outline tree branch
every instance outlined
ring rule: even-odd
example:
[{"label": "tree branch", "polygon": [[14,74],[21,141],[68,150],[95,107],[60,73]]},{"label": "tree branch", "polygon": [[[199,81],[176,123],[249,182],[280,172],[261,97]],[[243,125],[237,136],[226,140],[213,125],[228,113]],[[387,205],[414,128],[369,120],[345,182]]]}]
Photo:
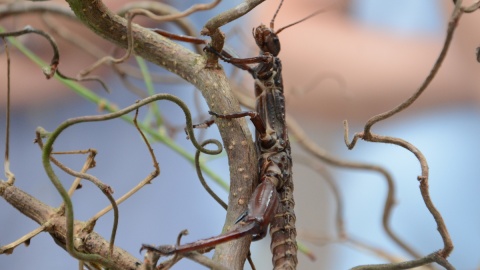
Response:
[{"label": "tree branch", "polygon": [[[23,214],[41,225],[47,224],[44,230],[50,234],[56,243],[65,250],[66,236],[66,218],[56,213],[56,209],[50,206],[45,204],[29,194],[14,186],[10,185],[3,181],[0,181],[0,195],[10,204]],[[106,258],[110,257],[109,242],[98,234],[94,232],[87,232],[82,230],[84,223],[79,221],[75,221],[75,238],[80,240],[79,243],[81,243],[78,248],[82,248],[85,253],[98,254]],[[112,260],[116,269],[136,269],[141,263],[133,256],[121,248],[115,247],[114,246]]]},{"label": "tree branch", "polygon": [[[202,93],[211,111],[226,113],[239,112],[240,108],[238,102],[232,93],[229,83],[223,71],[219,70],[205,69],[205,58],[190,51],[136,24],[132,24],[132,31],[134,39],[134,50],[135,54],[176,74],[196,86]],[[251,134],[246,123],[245,119],[227,120],[218,119],[217,123],[224,145],[226,149],[230,166],[231,191],[229,198],[229,206],[224,231],[230,227],[242,212],[244,212],[256,182],[256,153],[253,143]],[[123,48],[127,48],[127,35],[126,20],[112,13],[101,1],[67,0],[75,14],[86,26],[100,36]],[[217,262],[235,269],[243,269],[243,265],[248,252],[250,241],[249,236],[241,239],[217,246],[215,257]]]}]

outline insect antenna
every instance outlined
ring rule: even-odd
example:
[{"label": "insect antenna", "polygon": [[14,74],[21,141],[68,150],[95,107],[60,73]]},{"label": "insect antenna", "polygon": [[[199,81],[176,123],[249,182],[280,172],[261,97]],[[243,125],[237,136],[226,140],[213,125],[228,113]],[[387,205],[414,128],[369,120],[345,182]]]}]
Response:
[{"label": "insect antenna", "polygon": [[[274,33],[277,34],[278,34],[285,29],[295,25],[304,21],[308,19],[321,13],[325,12],[331,8],[332,6],[333,5],[329,5],[327,6],[322,8],[316,11],[309,15],[304,18],[297,21],[281,28]],[[278,8],[277,11],[274,16],[270,24],[271,28],[272,30],[273,28],[273,21],[275,18],[277,14],[279,9]],[[283,0],[281,1],[279,8],[280,8],[281,4],[282,6]]]},{"label": "insect antenna", "polygon": [[277,15],[278,14],[281,7],[283,3],[283,0],[281,0],[279,5],[270,23],[270,30],[271,28],[273,32],[274,26],[274,21]]}]

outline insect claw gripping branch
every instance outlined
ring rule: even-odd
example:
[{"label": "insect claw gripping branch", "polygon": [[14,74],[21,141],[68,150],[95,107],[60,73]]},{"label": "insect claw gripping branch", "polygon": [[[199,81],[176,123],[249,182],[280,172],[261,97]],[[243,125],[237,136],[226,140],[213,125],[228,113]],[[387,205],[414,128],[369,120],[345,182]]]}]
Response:
[{"label": "insect claw gripping branch", "polygon": [[[285,116],[285,103],[282,73],[282,65],[278,55],[280,51],[280,42],[277,34],[286,28],[292,26],[325,10],[319,10],[301,20],[282,28],[276,32],[273,30],[275,18],[283,2],[282,0],[268,28],[262,24],[253,30],[253,36],[261,52],[258,56],[249,58],[234,58],[226,51],[218,52],[208,45],[203,50],[217,55],[220,59],[248,72],[253,76],[255,83],[256,106],[255,111],[221,114],[210,111],[209,113],[217,118],[232,119],[249,116],[256,130],[256,144],[259,155],[258,166],[258,175],[260,183],[256,188],[248,204],[248,211],[238,219],[236,228],[221,235],[182,245],[153,247],[145,244],[141,249],[149,249],[165,255],[201,250],[248,235],[252,235],[254,241],[262,239],[266,234],[270,225],[272,260],[275,270],[297,269],[297,250],[293,191],[291,150],[289,140]],[[257,64],[250,68],[251,64]]]}]

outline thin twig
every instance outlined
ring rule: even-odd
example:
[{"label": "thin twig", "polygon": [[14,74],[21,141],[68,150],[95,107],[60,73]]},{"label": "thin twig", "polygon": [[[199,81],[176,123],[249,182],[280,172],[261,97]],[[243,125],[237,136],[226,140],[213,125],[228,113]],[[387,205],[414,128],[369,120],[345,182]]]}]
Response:
[{"label": "thin twig", "polygon": [[193,5],[189,8],[184,11],[177,13],[166,15],[158,15],[148,10],[141,8],[139,8],[129,9],[128,13],[148,16],[150,18],[158,22],[171,21],[186,17],[198,11],[202,11],[209,10],[213,8],[218,5],[221,1],[222,0],[215,0],[210,3],[206,4],[197,4]]},{"label": "thin twig", "polygon": [[7,42],[3,36],[2,38],[2,42],[3,40],[7,61],[7,98],[6,115],[5,144],[4,167],[5,175],[8,184],[13,185],[15,181],[15,177],[14,173],[10,169],[9,149],[10,133],[10,119],[11,91],[10,60],[10,55]]},{"label": "thin twig", "polygon": [[[180,100],[174,96],[167,94],[156,94],[124,109],[116,112],[104,115],[86,116],[69,119],[58,126],[56,130],[49,134],[42,153],[42,162],[46,172],[52,183],[64,200],[66,209],[67,228],[66,247],[67,251],[74,257],[80,260],[96,262],[106,266],[112,266],[113,264],[111,260],[96,254],[87,254],[78,251],[74,248],[73,237],[74,215],[72,202],[65,189],[57,176],[54,172],[50,162],[50,157],[53,145],[58,136],[67,128],[77,123],[88,122],[103,121],[119,117],[149,103],[159,100],[165,99],[176,103],[184,112],[187,124],[187,129],[191,140],[195,147],[203,152],[211,154],[217,154],[222,151],[221,144],[217,141],[218,150],[208,150],[199,145],[194,136],[193,131],[190,112],[185,104]],[[87,179],[92,176],[82,174],[80,177]],[[111,201],[113,208],[117,207],[113,198]],[[102,189],[106,195],[110,192],[106,189]],[[46,133],[42,130],[39,130],[40,133]]]},{"label": "thin twig", "polygon": [[435,262],[442,266],[447,270],[454,270],[456,269],[437,252],[434,252],[424,257],[414,260],[397,263],[384,264],[372,265],[364,265],[351,268],[351,270],[394,270],[409,269],[420,266],[429,264],[430,263]]},{"label": "thin twig", "polygon": [[181,255],[200,264],[211,269],[218,270],[230,270],[230,268],[225,266],[221,265],[213,260],[197,252],[187,252]]},{"label": "thin twig", "polygon": [[[209,186],[207,182],[205,180],[203,176],[200,164],[200,151],[197,150],[195,156],[195,168],[196,166],[197,175],[201,183],[205,190],[209,193],[212,198],[226,210],[227,210],[228,206]],[[251,255],[250,250],[247,256],[247,259],[252,269],[253,270],[255,270],[255,266],[251,257]],[[210,143],[216,143],[210,139],[203,142],[201,146],[205,146]]]},{"label": "thin twig", "polygon": [[152,19],[158,21],[168,21],[185,17],[197,11],[202,10],[207,10],[212,8],[216,6],[221,0],[216,0],[209,4],[197,4],[188,9],[183,12],[167,15],[157,15],[148,10],[144,9],[138,8],[129,9],[125,14],[125,18],[127,19],[127,48],[126,52],[123,57],[118,58],[114,58],[110,56],[106,56],[99,60],[90,67],[80,72],[80,76],[85,76],[90,73],[101,65],[105,63],[112,63],[117,64],[125,62],[131,55],[133,51],[134,43],[134,38],[132,32],[132,22],[135,16],[139,15],[143,15],[147,16]]},{"label": "thin twig", "polygon": [[[86,161],[82,169],[82,171],[78,172],[71,169],[60,162],[56,159],[50,155],[50,160],[61,169],[67,173],[78,178],[74,180],[74,181],[70,189],[67,194],[68,194],[70,198],[72,194],[78,185],[80,179],[84,179],[89,181],[96,185],[104,194],[110,202],[112,207],[114,211],[114,217],[111,236],[109,244],[110,254],[113,254],[114,245],[118,224],[119,214],[118,207],[112,195],[113,191],[111,187],[107,185],[102,182],[97,178],[92,175],[85,173],[94,163],[94,157],[97,152],[91,152]],[[36,138],[35,142],[43,149],[42,134],[46,134],[46,131],[41,128],[37,128],[36,134]],[[86,222],[84,227],[88,232],[92,231],[95,225],[97,219],[95,217]],[[61,207],[59,211],[63,211],[63,209],[66,205],[64,200],[64,203]],[[78,154],[74,151],[69,154]]]},{"label": "thin twig", "polygon": [[85,77],[99,67],[104,64],[117,64],[125,62],[131,55],[133,51],[134,42],[134,38],[132,32],[132,24],[133,16],[135,16],[128,13],[124,16],[126,16],[127,22],[127,37],[126,35],[127,43],[127,48],[125,53],[122,57],[118,58],[115,58],[109,55],[102,58],[98,60],[93,64],[89,67],[79,72],[79,76],[81,77]]},{"label": "thin twig", "polygon": [[[203,255],[196,251],[191,251],[189,252],[181,253],[162,263],[155,268],[164,270],[169,269],[182,258],[185,257],[190,259],[194,261],[211,269],[218,270],[230,270],[231,268],[226,267]],[[143,250],[147,250],[147,252],[151,252],[159,254],[161,253],[158,248],[153,246],[147,245],[142,245],[141,251]],[[163,247],[158,247],[161,248]]]},{"label": "thin twig", "polygon": [[351,169],[358,169],[380,173],[387,183],[387,196],[384,205],[382,219],[382,224],[384,229],[391,239],[398,245],[412,256],[416,258],[420,258],[420,255],[396,235],[393,231],[390,225],[390,218],[395,202],[395,185],[392,177],[388,171],[382,167],[375,165],[348,161],[339,159],[332,156],[312,141],[304,132],[295,120],[287,115],[287,119],[290,133],[294,136],[302,148],[312,155],[332,166]]},{"label": "thin twig", "polygon": [[51,31],[70,43],[72,45],[78,48],[96,58],[100,58],[104,55],[102,53],[103,49],[83,36],[79,35],[64,27],[57,21],[52,20],[49,14],[44,14],[40,17],[44,23]]},{"label": "thin twig", "polygon": [[[95,149],[86,149],[88,150],[68,151],[56,152],[52,152],[52,154],[61,155],[66,154],[70,155],[71,154],[84,154],[88,153],[87,159],[84,164],[80,172],[83,176],[88,170],[88,169],[93,168],[95,164],[94,158],[97,153]],[[68,192],[70,197],[73,195],[74,191],[81,187],[80,183],[82,178],[77,176],[73,182]],[[46,130],[42,135],[41,130],[37,130],[36,134],[36,138],[33,142],[38,144],[41,150],[43,149],[43,144],[42,137],[46,137]],[[52,162],[67,173],[74,171],[69,168],[63,164],[57,159],[52,156],[50,158]],[[63,203],[60,208],[64,207]],[[71,174],[72,176],[76,175]]]},{"label": "thin twig", "polygon": [[27,26],[22,30],[10,32],[0,33],[0,37],[15,37],[23,35],[32,33],[40,35],[47,39],[51,46],[53,50],[53,56],[50,65],[46,67],[43,67],[43,72],[47,79],[52,78],[57,73],[61,78],[78,82],[83,81],[95,81],[99,82],[106,91],[110,92],[108,87],[100,78],[96,76],[92,76],[80,78],[75,78],[69,77],[61,73],[58,67],[60,59],[59,51],[56,43],[52,36],[40,30],[33,28],[31,26]]},{"label": "thin twig", "polygon": [[201,32],[202,35],[212,36],[216,32],[218,28],[222,26],[243,16],[250,11],[260,4],[266,0],[246,0],[238,5],[228,10],[223,12],[208,20]]},{"label": "thin twig", "polygon": [[[138,1],[134,2],[128,3],[119,10],[117,12],[118,15],[123,16],[128,12],[135,10],[146,10],[159,16],[164,16],[177,15],[181,13],[180,11],[168,4],[159,2],[145,1]],[[179,27],[185,34],[189,36],[193,36],[197,35],[197,31],[194,24],[186,17],[182,17],[171,20],[171,22]],[[198,54],[202,53],[202,48],[199,46],[194,46]]]},{"label": "thin twig", "polygon": [[[378,257],[388,261],[392,263],[397,263],[403,261],[404,261],[404,259],[389,253],[382,247],[376,247],[367,243],[363,241],[353,238],[349,235],[350,236],[347,236],[344,242],[345,243],[356,249],[363,251],[367,251],[373,254]],[[420,270],[422,269],[417,269]]]},{"label": "thin twig", "polygon": [[420,182],[420,191],[427,208],[432,215],[437,225],[437,228],[442,238],[444,247],[437,253],[444,258],[447,258],[453,249],[453,244],[443,219],[441,215],[434,205],[430,198],[428,181],[429,179],[428,165],[426,160],[422,153],[415,147],[411,144],[401,139],[387,136],[383,136],[371,133],[371,129],[374,124],[378,122],[386,119],[402,111],[415,102],[428,86],[434,78],[441,66],[448,51],[454,32],[463,12],[462,6],[462,1],[458,0],[453,11],[449,21],[446,37],[441,51],[437,59],[425,80],[412,96],[390,111],[377,115],[369,119],[365,125],[363,132],[359,132],[355,134],[351,142],[349,142],[348,127],[348,122],[344,120],[344,139],[347,146],[350,150],[354,147],[358,139],[362,139],[367,141],[394,144],[402,147],[413,153],[419,161],[421,168],[421,176],[417,177]]},{"label": "thin twig", "polygon": [[[87,159],[84,164],[81,170],[79,171],[82,173],[86,173],[87,170],[95,166],[95,162],[94,158],[96,154],[96,150],[94,150],[90,152],[90,153],[87,157]],[[72,183],[72,184],[68,192],[69,195],[72,196],[75,190],[76,190],[80,187],[81,183],[80,183],[82,178],[78,177],[76,177]],[[52,153],[55,154],[57,153]]]},{"label": "thin twig", "polygon": [[[212,190],[206,182],[202,174],[202,169],[201,171],[199,156],[200,158],[200,151],[197,150],[195,156],[195,166],[199,180],[204,188],[216,202],[226,210],[227,210],[228,205]],[[214,141],[210,140],[206,140],[200,145],[205,146],[210,143],[214,143]]]},{"label": "thin twig", "polygon": [[[141,129],[138,125],[137,118],[138,114],[138,110],[137,108],[133,122],[137,130],[140,134],[149,151],[153,164],[154,170],[138,184],[133,188],[118,199],[115,203],[120,204],[134,194],[144,186],[152,181],[156,177],[160,174],[160,167],[153,150],[148,140]],[[103,209],[96,214],[95,214],[94,218],[96,217],[97,219],[102,216],[106,213],[111,210],[112,205],[109,205]]]},{"label": "thin twig", "polygon": [[[245,0],[244,2],[232,8],[217,15],[209,20],[201,31],[201,35],[206,35],[211,37],[210,45],[214,50],[218,52],[222,51],[224,45],[225,37],[223,33],[218,28],[243,16],[265,0]],[[207,61],[206,66],[213,69],[218,68],[218,56],[212,53],[207,53]]]},{"label": "thin twig", "polygon": [[[45,171],[53,184],[64,200],[66,209],[67,229],[66,248],[69,253],[74,257],[80,260],[87,261],[92,261],[107,266],[112,266],[113,262],[109,259],[103,257],[97,254],[86,254],[78,251],[74,248],[73,241],[73,223],[74,219],[72,202],[65,189],[55,173],[50,163],[50,157],[53,145],[55,141],[62,131],[72,125],[84,122],[88,122],[103,121],[119,117],[149,103],[159,100],[164,99],[170,100],[180,106],[185,115],[187,123],[187,130],[189,133],[190,138],[195,147],[203,152],[211,154],[217,154],[222,151],[221,144],[217,141],[218,150],[209,150],[204,148],[197,142],[193,133],[192,122],[191,116],[186,105],[184,103],[174,96],[166,94],[157,94],[142,100],[122,110],[112,113],[104,115],[86,116],[69,119],[61,124],[49,135],[42,152],[42,160]],[[37,130],[41,133],[46,133],[42,130]],[[112,204],[115,208],[115,203],[113,200]],[[83,175],[79,177],[87,177],[89,176]],[[108,191],[101,189],[105,193]]]},{"label": "thin twig", "polygon": [[34,237],[40,233],[46,230],[46,228],[50,225],[46,223],[39,227],[23,236],[15,241],[9,244],[2,246],[0,246],[0,254],[11,254],[15,248],[23,243],[27,243]]},{"label": "thin twig", "polygon": [[441,51],[439,55],[430,72],[418,89],[414,93],[411,97],[406,100],[391,110],[377,115],[369,119],[365,125],[364,130],[367,137],[372,126],[376,123],[386,119],[404,110],[416,101],[428,86],[435,77],[443,62],[446,56],[454,34],[457,25],[460,18],[463,13],[461,6],[462,0],[456,2],[457,3],[453,11],[448,24],[447,32],[443,46]]}]

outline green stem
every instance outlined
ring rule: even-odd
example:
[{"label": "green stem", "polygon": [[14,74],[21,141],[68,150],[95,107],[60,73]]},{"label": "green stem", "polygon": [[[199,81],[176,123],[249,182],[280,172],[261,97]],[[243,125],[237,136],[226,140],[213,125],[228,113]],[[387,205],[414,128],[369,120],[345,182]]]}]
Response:
[{"label": "green stem", "polygon": [[194,136],[193,132],[191,116],[187,106],[179,99],[173,95],[165,94],[156,94],[140,101],[128,107],[109,114],[90,116],[85,116],[69,119],[59,125],[49,136],[44,146],[42,154],[42,162],[47,174],[61,196],[65,203],[66,226],[67,230],[66,241],[66,249],[72,256],[80,260],[99,263],[110,267],[114,264],[108,259],[96,254],[88,254],[77,251],[74,246],[74,215],[72,202],[68,193],[53,170],[50,160],[50,156],[53,149],[53,145],[55,141],[62,132],[69,127],[75,124],[86,122],[90,122],[105,121],[122,116],[138,108],[158,100],[168,100],[177,104],[184,112],[187,124],[187,131],[193,144],[195,145],[197,149],[203,152],[212,154],[221,152],[222,148],[220,142],[217,141],[213,142],[217,145],[218,149],[214,150],[208,150],[199,145]]}]

